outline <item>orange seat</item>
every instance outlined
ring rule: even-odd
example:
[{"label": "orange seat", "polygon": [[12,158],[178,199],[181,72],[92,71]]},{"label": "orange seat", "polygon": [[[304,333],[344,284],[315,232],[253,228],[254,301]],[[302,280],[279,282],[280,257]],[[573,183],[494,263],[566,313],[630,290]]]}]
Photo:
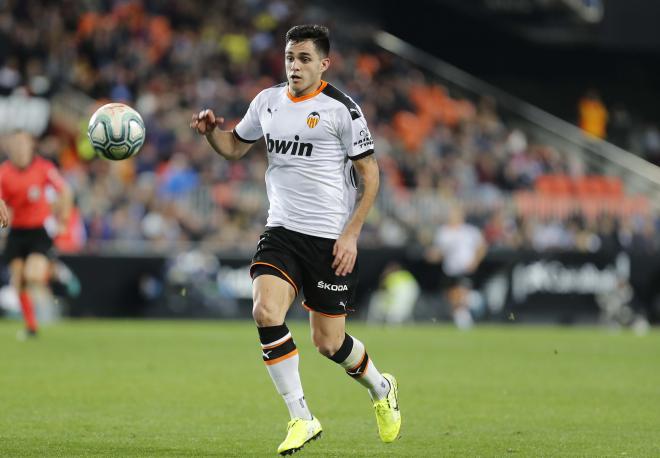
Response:
[{"label": "orange seat", "polygon": [[536,190],[542,194],[561,195],[567,195],[573,193],[573,185],[569,177],[564,175],[541,175],[536,179],[535,186]]},{"label": "orange seat", "polygon": [[602,177],[602,185],[604,189],[606,194],[610,196],[622,196],[624,193],[622,180],[618,177],[607,176],[609,177]]}]

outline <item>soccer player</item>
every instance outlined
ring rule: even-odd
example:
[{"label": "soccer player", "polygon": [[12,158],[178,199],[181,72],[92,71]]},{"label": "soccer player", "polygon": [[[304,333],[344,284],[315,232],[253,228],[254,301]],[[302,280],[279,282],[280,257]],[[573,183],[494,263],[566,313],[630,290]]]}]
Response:
[{"label": "soccer player", "polygon": [[366,388],[374,404],[380,438],[386,443],[398,439],[401,420],[397,396],[397,382],[392,375],[379,372],[361,341],[345,332],[345,317],[351,309],[357,281],[357,242],[365,219],[375,199],[379,183],[379,170],[374,154],[374,143],[361,110],[352,99],[322,79],[322,74],[330,67],[328,28],[318,25],[298,25],[286,33],[285,61],[287,82],[264,90],[252,101],[246,114],[233,131],[216,129],[224,121],[207,108],[192,117],[191,128],[204,135],[213,149],[225,159],[235,160],[244,156],[254,142],[265,135],[269,165],[266,174],[267,192],[270,204],[266,230],[260,238],[251,268],[253,283],[253,315],[260,336],[263,360],[279,394],[283,397],[290,414],[286,437],[277,450],[282,455],[294,453],[321,434],[322,428],[318,419],[312,415],[304,396],[298,369],[299,359],[295,343],[285,323],[286,313],[300,290],[304,291],[304,305],[309,311],[313,342],[319,352],[342,367],[348,375]]},{"label": "soccer player", "polygon": [[8,205],[12,213],[9,233],[7,238],[4,256],[9,265],[11,282],[18,294],[28,336],[36,336],[38,327],[30,291],[36,288],[47,288],[50,263],[48,256],[52,245],[52,240],[45,228],[46,221],[51,214],[50,205],[46,192],[48,186],[52,186],[58,193],[60,200],[58,222],[60,226],[64,226],[72,205],[72,193],[66,182],[51,162],[35,155],[35,138],[26,131],[17,131],[8,135],[2,144],[10,159],[0,164],[0,196]]},{"label": "soccer player", "polygon": [[427,261],[434,263],[442,262],[442,269],[445,275],[446,295],[452,310],[452,315],[456,326],[460,329],[470,329],[473,325],[473,320],[470,308],[469,296],[472,291],[472,277],[487,253],[488,248],[485,240],[479,228],[465,222],[465,216],[462,209],[457,205],[451,209],[447,223],[439,227],[432,245],[426,253]]}]

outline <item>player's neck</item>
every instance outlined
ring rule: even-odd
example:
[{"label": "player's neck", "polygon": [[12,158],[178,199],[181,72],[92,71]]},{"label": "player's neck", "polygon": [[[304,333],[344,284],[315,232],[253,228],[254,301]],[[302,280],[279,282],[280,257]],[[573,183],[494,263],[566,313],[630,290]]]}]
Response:
[{"label": "player's neck", "polygon": [[324,82],[321,78],[314,83],[309,85],[308,87],[297,93],[293,91],[290,85],[288,86],[288,90],[291,97],[295,98],[299,98],[307,96],[316,92],[323,86]]},{"label": "player's neck", "polygon": [[13,166],[17,169],[21,171],[27,170],[33,163],[35,159],[34,155],[29,161],[23,165],[19,165],[13,162],[11,162]]}]

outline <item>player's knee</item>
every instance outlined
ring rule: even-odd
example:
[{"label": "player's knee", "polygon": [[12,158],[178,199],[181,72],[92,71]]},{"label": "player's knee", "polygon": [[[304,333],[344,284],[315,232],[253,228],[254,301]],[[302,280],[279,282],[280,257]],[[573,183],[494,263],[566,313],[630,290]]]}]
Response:
[{"label": "player's knee", "polygon": [[342,344],[342,339],[336,339],[330,337],[330,336],[317,333],[312,333],[312,340],[314,345],[317,349],[323,356],[330,357],[337,353]]},{"label": "player's knee", "polygon": [[283,323],[277,321],[281,318],[277,312],[277,307],[274,306],[274,304],[270,304],[266,301],[256,300],[253,306],[252,315],[255,322],[259,327],[272,326],[278,325]]},{"label": "player's knee", "polygon": [[24,281],[28,284],[32,284],[39,285],[47,283],[48,277],[48,261],[45,257],[34,255],[30,255],[27,260],[23,271]]}]

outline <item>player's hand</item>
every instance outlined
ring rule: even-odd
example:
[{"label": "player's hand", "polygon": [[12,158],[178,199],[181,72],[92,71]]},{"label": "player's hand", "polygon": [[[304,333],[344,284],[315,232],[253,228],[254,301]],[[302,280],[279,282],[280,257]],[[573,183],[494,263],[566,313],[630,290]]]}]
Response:
[{"label": "player's hand", "polygon": [[216,117],[213,111],[209,109],[204,109],[198,113],[193,115],[191,120],[190,127],[191,128],[201,135],[206,135],[211,134],[213,130],[224,122],[224,117]]},{"label": "player's hand", "polygon": [[8,226],[9,222],[9,212],[4,201],[0,199],[0,227],[4,228]]},{"label": "player's hand", "polygon": [[352,272],[357,258],[357,242],[358,236],[350,233],[342,233],[334,245],[333,252],[334,259],[331,267],[334,269],[337,276],[346,276]]}]

